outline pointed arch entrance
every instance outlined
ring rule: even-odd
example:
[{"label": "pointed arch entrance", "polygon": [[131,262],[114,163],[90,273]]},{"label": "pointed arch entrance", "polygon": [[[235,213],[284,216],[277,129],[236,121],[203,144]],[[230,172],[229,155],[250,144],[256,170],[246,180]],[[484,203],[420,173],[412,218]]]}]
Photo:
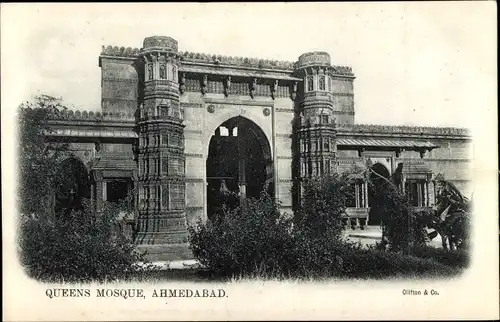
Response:
[{"label": "pointed arch entrance", "polygon": [[[207,191],[207,213],[209,220],[223,202],[236,204],[243,198],[257,198],[264,189],[273,196],[274,190],[272,154],[270,144],[265,134],[259,126],[245,117],[238,116],[229,119],[219,125],[210,139],[206,167]],[[231,199],[224,198],[227,194],[235,197]]]}]

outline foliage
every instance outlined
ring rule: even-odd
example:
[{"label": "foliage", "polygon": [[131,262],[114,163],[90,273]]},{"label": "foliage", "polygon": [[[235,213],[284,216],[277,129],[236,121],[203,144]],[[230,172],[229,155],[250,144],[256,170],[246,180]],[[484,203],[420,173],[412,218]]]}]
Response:
[{"label": "foliage", "polygon": [[468,238],[470,233],[471,221],[470,213],[462,212],[457,212],[449,213],[450,206],[441,213],[439,213],[435,210],[429,211],[423,211],[418,214],[424,223],[425,227],[431,230],[428,234],[428,238],[431,240],[435,238],[439,235],[442,241],[442,248],[452,250],[465,248],[469,247],[470,238]]},{"label": "foliage", "polygon": [[78,210],[73,210],[68,217],[56,219],[47,215],[33,216],[22,216],[20,228],[20,256],[21,262],[29,276],[38,280],[50,282],[77,282],[106,281],[125,278],[131,272],[136,270],[136,263],[143,260],[143,255],[136,252],[131,242],[116,230],[116,219],[119,210],[115,205],[105,203],[102,213],[95,213],[85,209],[91,209],[86,200],[84,207]]},{"label": "foliage", "polygon": [[250,198],[243,204],[231,210],[226,209],[212,221],[203,222],[199,221],[196,226],[189,226],[190,238],[190,246],[195,257],[205,266],[216,272],[220,272],[228,274],[249,273],[259,267],[263,267],[267,270],[277,269],[281,263],[286,262],[286,249],[290,247],[292,222],[290,218],[280,215],[279,208],[268,195],[262,194],[261,198],[257,200]]},{"label": "foliage", "polygon": [[61,116],[66,107],[62,105],[61,99],[45,95],[36,96],[34,102],[26,102],[20,105],[18,114],[19,146],[19,180],[18,203],[20,207],[20,212],[24,214],[29,214],[50,209],[51,196],[52,188],[60,173],[57,166],[61,155],[66,149],[66,145],[59,143],[49,142],[44,134],[51,130],[48,123],[50,115],[57,115]]},{"label": "foliage", "polygon": [[326,237],[330,239],[339,239],[344,228],[343,220],[348,202],[353,197],[351,187],[355,180],[347,174],[335,174],[318,178],[307,179],[304,183],[303,203],[297,212],[296,217],[296,222],[297,228],[307,234],[316,238],[321,238]]},{"label": "foliage", "polygon": [[[19,241],[21,262],[30,276],[38,280],[54,282],[85,282],[93,280],[108,280],[126,277],[129,272],[136,271],[136,262],[141,261],[143,256],[135,252],[132,244],[119,230],[117,218],[124,203],[112,204],[104,202],[102,212],[95,213],[88,199],[82,199],[88,189],[88,175],[84,166],[78,161],[67,157],[67,144],[49,141],[47,133],[51,131],[50,119],[54,117],[63,118],[65,108],[60,99],[45,95],[39,95],[34,101],[21,104],[18,115],[19,127],[19,189],[18,194],[20,209]],[[52,209],[56,210],[56,217]]]},{"label": "foliage", "polygon": [[437,180],[438,189],[438,193],[436,197],[437,209],[433,216],[428,216],[428,227],[434,229],[431,236],[434,237],[439,234],[442,239],[443,248],[452,250],[459,248],[466,248],[469,246],[470,238],[471,217],[472,205],[471,201],[463,195],[452,182],[442,179]]},{"label": "foliage", "polygon": [[371,249],[349,249],[341,255],[343,263],[342,276],[353,278],[375,278],[398,277],[412,277],[416,276],[421,277],[452,276],[460,272],[460,270],[445,265],[436,261],[432,257],[426,258],[421,258],[396,252],[390,252]]},{"label": "foliage", "polygon": [[412,251],[412,255],[425,259],[429,259],[451,267],[460,268],[467,268],[470,262],[470,257],[469,250],[465,249],[459,249],[452,251],[446,249],[433,247],[429,246],[416,246]]},{"label": "foliage", "polygon": [[425,222],[419,214],[413,211],[407,195],[402,192],[398,187],[388,180],[386,180],[374,186],[374,194],[381,212],[382,212],[381,224],[383,229],[383,237],[382,249],[387,244],[392,251],[402,251],[408,254],[414,245],[424,244],[428,241]]},{"label": "foliage", "polygon": [[450,181],[448,181],[443,178],[436,180],[437,187],[438,192],[436,196],[436,204],[438,213],[442,213],[448,208],[450,213],[460,212],[464,213],[471,212],[472,205],[470,200],[464,196],[456,186]]},{"label": "foliage", "polygon": [[358,244],[350,243],[340,238],[329,238],[328,234],[313,235],[310,230],[296,225],[292,227],[292,219],[279,213],[279,208],[269,196],[264,195],[258,200],[250,199],[235,210],[226,212],[218,217],[215,221],[199,222],[193,227],[189,227],[191,248],[195,257],[210,271],[220,275],[272,278],[327,278],[334,277],[353,278],[378,278],[398,276],[451,276],[459,271],[427,258],[423,259],[394,252],[387,252],[363,248]]}]

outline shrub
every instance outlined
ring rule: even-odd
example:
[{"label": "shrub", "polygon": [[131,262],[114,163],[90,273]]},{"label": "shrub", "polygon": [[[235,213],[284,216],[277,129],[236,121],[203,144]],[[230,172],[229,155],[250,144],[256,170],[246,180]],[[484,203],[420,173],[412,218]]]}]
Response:
[{"label": "shrub", "polygon": [[452,276],[460,272],[458,270],[429,259],[420,258],[403,254],[398,252],[390,252],[374,250],[358,249],[348,249],[341,255],[343,266],[341,274],[345,277],[356,278],[376,278],[399,277],[412,277],[416,276],[423,277]]},{"label": "shrub", "polygon": [[297,229],[311,236],[311,238],[321,238],[326,237],[330,239],[339,239],[344,228],[343,219],[348,201],[353,197],[350,187],[352,181],[347,174],[339,175],[334,173],[333,175],[317,178],[308,179],[304,183],[303,203],[296,215]]},{"label": "shrub", "polygon": [[18,202],[21,213],[25,214],[40,213],[40,211],[47,211],[47,214],[51,208],[52,194],[56,179],[60,174],[58,166],[61,157],[67,150],[67,144],[54,142],[49,140],[45,133],[52,131],[49,125],[49,121],[50,117],[62,118],[66,109],[62,104],[61,99],[45,95],[40,95],[35,97],[34,102],[25,102],[19,106],[18,115],[18,133],[19,141],[18,148],[19,172]]},{"label": "shrub", "polygon": [[135,264],[143,259],[141,254],[136,253],[133,243],[115,230],[117,212],[116,208],[110,205],[105,205],[104,211],[99,215],[83,209],[72,211],[68,217],[55,219],[45,215],[37,217],[23,216],[20,225],[20,260],[29,276],[41,281],[54,282],[83,282],[113,280],[125,278],[131,272],[135,270]]},{"label": "shrub", "polygon": [[401,192],[398,187],[387,180],[377,185],[374,191],[375,198],[382,214],[381,223],[383,230],[383,236],[389,246],[389,250],[396,251],[402,251],[406,253],[416,245],[422,245],[426,243],[427,239],[427,234],[425,229],[426,225],[425,220],[417,213],[413,212],[409,204],[408,196]]},{"label": "shrub", "polygon": [[413,250],[412,254],[417,257],[425,259],[429,259],[451,267],[461,268],[465,268],[469,266],[470,260],[470,255],[468,249],[460,249],[449,251],[446,249],[427,246],[416,246]]},{"label": "shrub", "polygon": [[249,274],[258,269],[266,271],[281,271],[280,265],[287,262],[286,256],[291,244],[291,233],[292,223],[291,219],[280,214],[278,205],[267,194],[262,194],[261,198],[257,200],[250,198],[243,204],[236,208],[219,213],[215,220],[204,222],[200,221],[194,226],[189,226],[190,238],[190,246],[193,253],[200,263],[215,272],[226,274]]},{"label": "shrub", "polygon": [[327,278],[331,277],[358,278],[379,278],[399,276],[451,276],[459,271],[433,260],[405,255],[399,252],[387,252],[362,248],[361,245],[347,242],[340,238],[332,239],[327,235],[313,236],[310,230],[292,229],[291,219],[279,214],[279,208],[269,196],[264,195],[258,200],[250,199],[237,209],[220,214],[215,221],[198,222],[196,226],[190,228],[190,245],[195,257],[212,272],[223,275],[274,278]]}]

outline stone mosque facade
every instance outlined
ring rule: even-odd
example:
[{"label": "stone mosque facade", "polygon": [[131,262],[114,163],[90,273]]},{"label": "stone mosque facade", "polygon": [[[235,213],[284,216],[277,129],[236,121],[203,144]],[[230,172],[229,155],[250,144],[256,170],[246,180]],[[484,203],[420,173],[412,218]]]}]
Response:
[{"label": "stone mosque facade", "polygon": [[[291,214],[300,200],[300,183],[305,178],[349,171],[369,166],[384,176],[400,175],[402,189],[408,190],[414,207],[433,207],[436,192],[435,177],[442,176],[455,184],[465,195],[469,195],[469,167],[471,159],[471,138],[467,129],[357,124],[355,120],[354,93],[355,75],[350,67],[333,65],[327,52],[310,52],[300,55],[296,62],[277,61],[186,52],[179,51],[177,40],[162,35],[145,38],[141,49],[104,46],[99,57],[102,95],[100,112],[67,111],[63,117],[50,119],[52,130],[46,134],[52,139],[69,143],[71,159],[84,165],[90,184],[89,196],[98,211],[103,200],[113,201],[128,196],[134,196],[130,212],[124,219],[135,243],[155,258],[174,259],[190,257],[187,242],[187,227],[199,219],[207,220],[213,208],[214,195],[224,186],[242,196],[257,197],[265,188],[280,201],[284,212]],[[360,177],[353,188],[356,196],[346,211],[346,221],[352,229],[380,223],[370,216],[371,193],[365,178]]]}]

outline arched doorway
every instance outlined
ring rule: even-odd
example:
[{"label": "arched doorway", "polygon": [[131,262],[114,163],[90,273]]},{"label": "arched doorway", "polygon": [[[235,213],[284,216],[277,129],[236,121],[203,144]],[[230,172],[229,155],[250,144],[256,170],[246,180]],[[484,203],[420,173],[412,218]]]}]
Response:
[{"label": "arched doorway", "polygon": [[[382,216],[380,201],[377,197],[375,191],[380,188],[381,184],[385,180],[379,176],[390,179],[390,173],[388,169],[384,165],[380,163],[376,163],[371,166],[370,178],[371,185],[369,185],[368,194],[368,201],[370,208],[369,218],[368,225],[380,225]],[[375,172],[381,176],[376,175]]]},{"label": "arched doorway", "polygon": [[81,161],[74,157],[71,157],[66,159],[59,164],[57,176],[55,182],[55,210],[56,216],[64,216],[70,213],[72,210],[83,209],[83,199],[90,199],[91,195],[91,184],[86,166]]},{"label": "arched doorway", "polygon": [[259,198],[261,192],[267,188],[268,193],[273,194],[274,186],[272,181],[273,171],[270,145],[262,129],[253,122],[246,118],[239,116],[223,122],[215,131],[210,140],[206,165],[207,189],[207,214],[210,220],[225,202],[228,206],[236,206],[242,198]]}]

